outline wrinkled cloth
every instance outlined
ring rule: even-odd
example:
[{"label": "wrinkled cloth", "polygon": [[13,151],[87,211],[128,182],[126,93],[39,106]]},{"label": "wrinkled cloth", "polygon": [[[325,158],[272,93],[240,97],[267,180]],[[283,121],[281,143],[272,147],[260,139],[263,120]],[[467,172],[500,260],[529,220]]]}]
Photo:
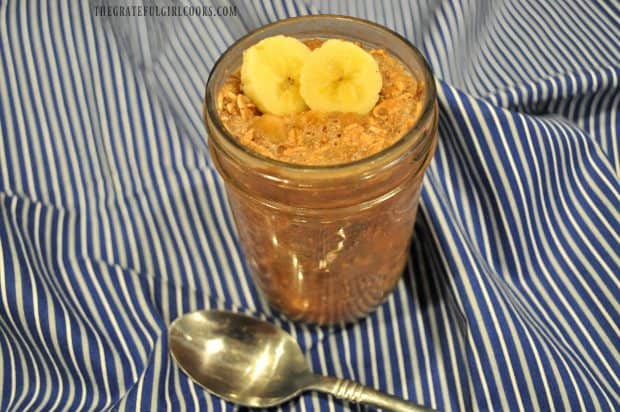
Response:
[{"label": "wrinkled cloth", "polygon": [[[237,17],[106,17],[95,15],[90,1],[1,1],[0,7],[0,411],[111,410],[232,410],[236,408],[193,385],[173,362],[168,352],[167,325],[180,314],[202,308],[219,308],[251,314],[278,324],[295,336],[315,372],[349,378],[443,411],[607,411],[620,409],[620,86],[620,10],[614,1],[529,2],[456,0],[399,1],[213,1],[210,5],[237,5]],[[263,24],[290,16],[319,13],[347,14],[375,21],[405,36],[425,54],[437,78],[440,112],[438,149],[426,175],[408,266],[396,290],[375,313],[347,327],[319,327],[291,323],[269,308],[250,279],[227,204],[223,184],[206,152],[208,141],[200,116],[205,82],[216,59],[238,38]],[[282,407],[286,410],[357,410],[356,406],[308,392]]]}]

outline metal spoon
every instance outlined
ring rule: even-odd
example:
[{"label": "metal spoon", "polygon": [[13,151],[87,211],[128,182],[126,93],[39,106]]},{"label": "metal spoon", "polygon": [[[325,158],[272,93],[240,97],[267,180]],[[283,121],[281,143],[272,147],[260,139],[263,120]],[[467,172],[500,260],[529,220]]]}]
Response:
[{"label": "metal spoon", "polygon": [[174,359],[189,377],[209,392],[231,402],[250,407],[269,407],[278,405],[295,397],[304,391],[313,390],[324,392],[348,401],[367,404],[387,410],[412,412],[432,410],[383,393],[349,380],[313,374],[310,370],[299,346],[291,336],[272,324],[247,316],[229,312],[204,310],[187,314],[178,318],[171,324],[169,332],[169,347]]}]

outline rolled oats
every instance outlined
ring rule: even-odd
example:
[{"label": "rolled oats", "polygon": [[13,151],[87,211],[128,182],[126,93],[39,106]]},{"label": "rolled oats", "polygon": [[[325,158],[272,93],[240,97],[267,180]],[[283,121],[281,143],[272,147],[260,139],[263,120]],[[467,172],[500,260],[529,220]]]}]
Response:
[{"label": "rolled oats", "polygon": [[[376,106],[370,113],[363,115],[348,113],[323,113],[307,110],[295,114],[283,116],[263,115],[249,98],[243,94],[239,72],[235,73],[226,80],[217,98],[217,107],[222,121],[231,133],[238,138],[240,142],[261,155],[290,163],[313,165],[327,165],[345,163],[372,155],[391,145],[401,138],[419,115],[419,103],[424,89],[423,84],[415,79],[398,60],[382,49],[371,49],[370,53],[377,60],[383,79],[383,86]],[[320,46],[323,41],[318,39],[304,41],[312,49]],[[253,129],[254,125],[260,129],[259,134]]]}]

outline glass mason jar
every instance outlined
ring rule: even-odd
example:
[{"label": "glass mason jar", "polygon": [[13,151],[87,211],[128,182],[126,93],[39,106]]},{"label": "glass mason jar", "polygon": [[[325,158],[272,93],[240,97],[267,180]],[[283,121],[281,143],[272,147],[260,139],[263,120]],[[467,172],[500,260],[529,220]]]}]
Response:
[{"label": "glass mason jar", "polygon": [[[287,19],[262,27],[239,40],[226,51],[215,65],[208,80],[203,110],[212,160],[225,182],[229,201],[244,252],[256,283],[271,305],[292,319],[321,324],[348,322],[367,314],[379,305],[394,288],[401,276],[406,262],[418,204],[424,172],[432,158],[437,140],[437,110],[435,83],[426,61],[417,49],[398,34],[368,21],[342,16],[319,15]],[[226,78],[240,68],[243,51],[262,39],[281,34],[303,39],[316,38],[341,38],[384,49],[399,59],[417,80],[425,82],[419,119],[405,135],[391,146],[372,156],[346,164],[325,166],[309,166],[286,163],[264,157],[242,146],[225,128],[218,116],[216,105],[217,94]]]}]

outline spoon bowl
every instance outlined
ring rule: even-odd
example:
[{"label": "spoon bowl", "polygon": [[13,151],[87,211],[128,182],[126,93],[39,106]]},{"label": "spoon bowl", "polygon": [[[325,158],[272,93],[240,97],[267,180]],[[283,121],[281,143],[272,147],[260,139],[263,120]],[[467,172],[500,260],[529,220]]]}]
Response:
[{"label": "spoon bowl", "polygon": [[302,352],[295,340],[281,329],[267,322],[247,316],[230,312],[204,310],[187,314],[177,319],[169,326],[169,346],[173,357],[180,367],[191,379],[209,392],[231,402],[250,407],[269,407],[278,405],[291,399],[308,390],[322,391],[352,402],[360,402],[395,411],[429,411],[429,409],[377,391],[349,380],[312,374]]},{"label": "spoon bowl", "polygon": [[206,390],[228,401],[251,407],[268,407],[277,405],[298,395],[303,390],[299,382],[310,382],[312,377],[300,348],[290,335],[269,323],[249,317],[222,311],[199,311],[178,318],[170,325],[169,344],[173,356],[185,373]]}]

